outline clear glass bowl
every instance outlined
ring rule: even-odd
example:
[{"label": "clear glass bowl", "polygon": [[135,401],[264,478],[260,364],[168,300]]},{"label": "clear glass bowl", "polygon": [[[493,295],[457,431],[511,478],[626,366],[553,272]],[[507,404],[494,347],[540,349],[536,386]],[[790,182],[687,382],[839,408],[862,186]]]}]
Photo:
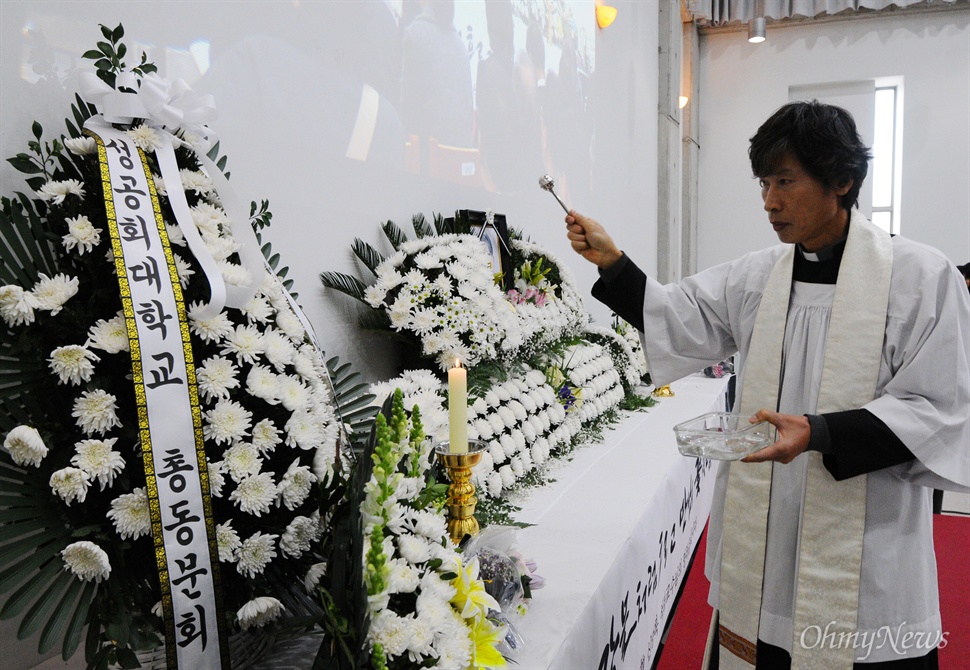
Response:
[{"label": "clear glass bowl", "polygon": [[679,451],[682,455],[715,460],[738,460],[773,443],[774,439],[774,427],[766,421],[752,424],[744,417],[725,412],[711,412],[674,426]]}]

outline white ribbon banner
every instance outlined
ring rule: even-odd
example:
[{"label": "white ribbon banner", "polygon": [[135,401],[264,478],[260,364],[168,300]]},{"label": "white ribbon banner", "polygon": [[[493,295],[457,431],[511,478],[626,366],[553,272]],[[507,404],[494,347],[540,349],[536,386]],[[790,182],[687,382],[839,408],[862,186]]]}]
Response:
[{"label": "white ribbon banner", "polygon": [[168,667],[198,670],[229,668],[228,649],[218,596],[217,551],[201,425],[201,415],[185,309],[174,260],[158,204],[157,194],[143,155],[125,133],[95,120],[85,126],[97,140],[108,223],[131,348],[132,366],[157,565],[161,584]]}]

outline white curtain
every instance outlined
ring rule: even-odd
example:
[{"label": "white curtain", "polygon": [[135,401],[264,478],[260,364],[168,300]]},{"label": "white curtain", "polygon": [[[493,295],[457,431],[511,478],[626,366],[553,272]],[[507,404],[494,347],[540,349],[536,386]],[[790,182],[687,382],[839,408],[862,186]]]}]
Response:
[{"label": "white curtain", "polygon": [[[795,18],[812,18],[822,15],[831,15],[849,11],[857,11],[861,9],[878,11],[886,8],[916,5],[930,6],[948,4],[966,4],[966,0],[687,0],[688,9],[701,24],[716,26],[726,25],[733,22],[747,23],[753,18],[762,15],[772,20]],[[763,15],[759,11],[763,6]]]}]

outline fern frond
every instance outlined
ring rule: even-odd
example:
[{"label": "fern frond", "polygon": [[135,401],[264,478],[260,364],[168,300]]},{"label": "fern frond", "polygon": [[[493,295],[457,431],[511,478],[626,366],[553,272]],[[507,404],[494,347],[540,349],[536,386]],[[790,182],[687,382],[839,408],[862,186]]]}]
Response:
[{"label": "fern frond", "polygon": [[339,291],[360,301],[365,302],[364,294],[366,287],[360,280],[353,276],[337,272],[326,271],[319,274],[321,281],[325,287]]},{"label": "fern frond", "polygon": [[391,220],[387,220],[381,227],[385,235],[393,247],[397,252],[401,244],[409,240],[407,236],[400,227]]},{"label": "fern frond", "polygon": [[352,251],[371,272],[372,274],[377,275],[377,268],[386,258],[370,245],[356,237],[352,244]]}]

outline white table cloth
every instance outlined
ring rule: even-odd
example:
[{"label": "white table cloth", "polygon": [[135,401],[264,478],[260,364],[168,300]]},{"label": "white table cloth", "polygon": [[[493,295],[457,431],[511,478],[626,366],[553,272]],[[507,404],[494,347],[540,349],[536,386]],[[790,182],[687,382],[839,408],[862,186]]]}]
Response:
[{"label": "white table cloth", "polygon": [[518,539],[523,554],[534,559],[547,585],[534,593],[527,615],[513,623],[526,641],[515,666],[522,669],[585,670],[651,667],[666,620],[710,511],[716,462],[683,457],[677,450],[672,426],[701,414],[724,409],[726,380],[694,375],[671,384],[676,395],[643,412],[632,413],[605,434],[604,443],[580,447],[570,461],[555,468],[549,475],[557,481],[534,491],[516,503],[523,507],[516,520],[536,525],[521,530]]}]

